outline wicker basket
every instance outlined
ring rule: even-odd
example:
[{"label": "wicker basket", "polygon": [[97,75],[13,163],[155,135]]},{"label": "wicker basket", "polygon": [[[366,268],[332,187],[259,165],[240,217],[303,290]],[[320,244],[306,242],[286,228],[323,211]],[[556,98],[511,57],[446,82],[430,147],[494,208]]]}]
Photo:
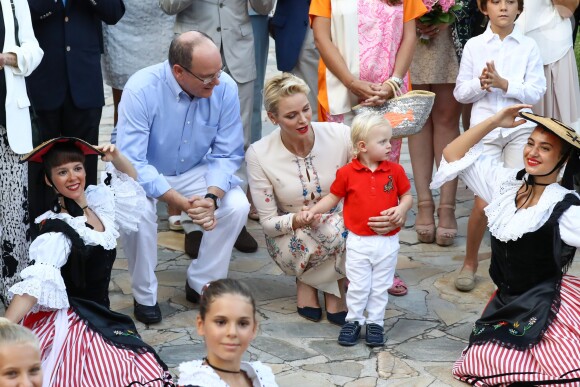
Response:
[{"label": "wicker basket", "polygon": [[411,91],[403,94],[401,90],[396,83],[388,79],[385,83],[392,87],[395,97],[380,106],[368,106],[358,105],[352,108],[353,112],[358,115],[362,113],[369,112],[383,115],[390,121],[393,128],[393,133],[392,138],[401,138],[410,136],[419,133],[428,118],[434,104],[435,93],[421,90]]}]

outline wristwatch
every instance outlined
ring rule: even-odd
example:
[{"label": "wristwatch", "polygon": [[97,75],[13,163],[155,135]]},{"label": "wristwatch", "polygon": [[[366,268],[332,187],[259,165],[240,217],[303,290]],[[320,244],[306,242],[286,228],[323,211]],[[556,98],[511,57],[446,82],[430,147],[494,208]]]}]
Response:
[{"label": "wristwatch", "polygon": [[219,207],[220,198],[216,195],[211,193],[207,193],[204,197],[205,198],[209,198],[213,200],[214,201],[215,209],[217,210]]}]

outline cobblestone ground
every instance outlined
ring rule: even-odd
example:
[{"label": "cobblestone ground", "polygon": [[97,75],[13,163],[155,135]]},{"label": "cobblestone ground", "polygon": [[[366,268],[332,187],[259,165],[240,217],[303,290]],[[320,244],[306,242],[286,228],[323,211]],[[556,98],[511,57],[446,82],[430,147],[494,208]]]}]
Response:
[{"label": "cobblestone ground", "polygon": [[[463,260],[467,220],[472,204],[472,193],[460,182],[456,212],[459,225],[459,234],[453,247],[445,248],[432,244],[418,244],[413,228],[416,210],[414,206],[401,233],[401,247],[397,271],[409,286],[409,294],[403,297],[390,297],[385,316],[385,326],[388,336],[387,344],[381,349],[370,349],[362,342],[350,348],[340,347],[336,341],[340,329],[324,320],[315,324],[297,316],[294,278],[285,276],[269,257],[259,223],[248,220],[247,227],[259,243],[259,250],[251,255],[233,250],[229,277],[245,280],[252,288],[256,297],[260,324],[259,333],[246,354],[246,360],[259,360],[271,366],[280,386],[322,387],[331,386],[447,386],[464,385],[452,379],[450,372],[453,363],[465,346],[473,322],[479,314],[494,289],[487,273],[490,253],[487,237],[482,245],[476,289],[469,293],[457,292],[453,285],[454,274]],[[139,330],[145,341],[154,346],[173,371],[181,361],[201,358],[205,353],[204,343],[193,327],[199,308],[185,300],[184,284],[186,269],[191,260],[183,251],[183,234],[168,231],[166,209],[160,205],[158,259],[159,300],[164,318],[161,323],[147,326],[137,322]],[[133,316],[131,282],[122,246],[120,244],[110,287],[112,309]],[[109,141],[113,122],[110,89],[106,87],[108,94],[101,124],[101,143]],[[412,172],[406,143],[402,149],[401,162],[411,179]],[[267,77],[277,72],[271,50]],[[272,127],[265,122],[264,133],[271,131]],[[580,274],[578,263],[571,273]]]}]

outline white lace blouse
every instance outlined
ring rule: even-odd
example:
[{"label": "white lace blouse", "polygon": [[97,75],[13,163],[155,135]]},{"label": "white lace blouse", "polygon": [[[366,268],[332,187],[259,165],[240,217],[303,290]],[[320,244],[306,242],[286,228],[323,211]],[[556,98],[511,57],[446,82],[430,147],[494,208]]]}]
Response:
[{"label": "white lace blouse", "polygon": [[[443,158],[439,168],[432,181],[430,187],[435,189],[458,176],[479,196],[489,203],[485,210],[491,235],[504,242],[517,240],[525,233],[536,231],[548,220],[556,204],[562,200],[566,194],[575,192],[562,187],[557,182],[547,186],[537,204],[530,207],[517,210],[515,202],[515,198],[518,190],[522,184],[522,180],[515,179],[518,170],[504,168],[496,159],[483,155],[483,145],[477,144],[468,151],[464,157],[456,161],[449,163]],[[559,218],[559,227],[562,240],[570,246],[580,247],[580,206],[572,206]]]},{"label": "white lace blouse", "polygon": [[[216,372],[212,368],[205,364],[200,360],[186,362],[179,364],[179,380],[178,384],[181,386],[189,386],[187,385],[206,387],[230,387],[226,382],[222,380]],[[248,376],[251,380],[254,387],[277,387],[278,385],[270,368],[260,362],[241,362],[241,368]]]},{"label": "white lace blouse", "polygon": [[[111,164],[107,164],[106,172],[103,173],[102,180],[106,178],[108,172],[112,176],[110,185],[101,184],[87,187],[85,192],[88,206],[99,218],[105,228],[103,232],[96,231],[86,226],[87,218],[83,216],[74,217],[65,213],[56,213],[49,211],[38,217],[34,222],[39,223],[46,219],[59,219],[64,221],[72,227],[79,235],[86,245],[101,246],[107,250],[116,249],[116,240],[119,236],[119,228],[130,231],[136,231],[146,196],[140,185],[127,175],[116,170]],[[71,242],[63,233],[49,232],[38,236],[31,244],[29,252],[29,259],[33,264],[21,271],[22,281],[12,286],[9,291],[10,298],[17,294],[29,294],[37,299],[37,304],[32,308],[32,312],[43,310],[57,310],[69,307],[66,289],[60,270],[66,263],[71,249]]]}]

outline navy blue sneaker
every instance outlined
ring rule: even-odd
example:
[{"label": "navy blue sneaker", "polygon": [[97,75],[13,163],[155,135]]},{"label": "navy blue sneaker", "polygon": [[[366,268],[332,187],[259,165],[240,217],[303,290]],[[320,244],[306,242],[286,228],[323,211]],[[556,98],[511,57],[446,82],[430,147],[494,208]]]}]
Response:
[{"label": "navy blue sneaker", "polygon": [[384,332],[384,328],[377,324],[371,323],[366,325],[366,336],[365,341],[366,345],[372,347],[376,347],[383,346],[386,341],[386,336]]},{"label": "navy blue sneaker", "polygon": [[359,338],[361,330],[360,324],[356,321],[354,322],[348,322],[342,326],[338,339],[338,343],[343,346],[352,346],[356,344]]}]

